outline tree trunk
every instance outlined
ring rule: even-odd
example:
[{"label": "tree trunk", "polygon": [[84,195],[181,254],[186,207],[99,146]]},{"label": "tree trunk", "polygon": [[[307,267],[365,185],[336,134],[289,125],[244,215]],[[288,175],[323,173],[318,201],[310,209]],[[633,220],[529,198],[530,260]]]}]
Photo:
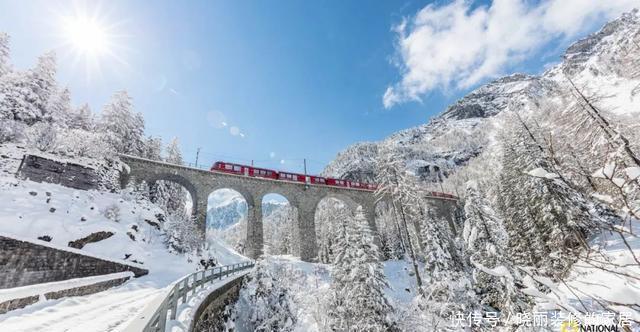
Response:
[{"label": "tree trunk", "polygon": [[[414,251],[408,228],[404,211],[404,207],[400,203],[400,211],[402,219],[404,229],[407,237],[407,241],[411,258],[412,258],[412,262],[416,278],[418,289],[420,294],[423,295],[422,284],[422,279],[421,279]],[[393,202],[394,210],[398,210],[396,206],[395,202]]]}]

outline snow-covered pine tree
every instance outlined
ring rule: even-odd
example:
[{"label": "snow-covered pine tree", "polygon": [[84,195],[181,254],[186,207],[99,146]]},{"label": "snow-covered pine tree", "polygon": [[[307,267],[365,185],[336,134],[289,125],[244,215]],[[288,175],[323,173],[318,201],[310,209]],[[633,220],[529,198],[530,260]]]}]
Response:
[{"label": "snow-covered pine tree", "polygon": [[386,206],[381,209],[376,221],[377,221],[378,229],[381,238],[381,242],[385,246],[382,248],[385,260],[392,259],[402,259],[406,252],[404,245],[404,241],[400,227],[397,218],[392,208],[389,208],[387,204],[385,204]]},{"label": "snow-covered pine tree", "polygon": [[162,161],[162,138],[150,136],[145,139],[143,157],[147,159]]},{"label": "snow-covered pine tree", "polygon": [[39,112],[37,120],[46,119],[44,120],[52,119],[48,107],[50,100],[55,95],[58,90],[57,84],[55,76],[57,71],[56,62],[56,57],[55,53],[51,51],[46,53],[38,58],[38,62],[35,68],[29,72],[29,83],[35,97],[33,102]]},{"label": "snow-covered pine tree", "polygon": [[319,250],[319,257],[322,263],[332,263],[335,259],[336,254],[340,245],[336,239],[336,235],[341,233],[342,222],[354,214],[341,201],[331,198],[320,201],[317,209],[316,222],[317,227],[319,228],[317,241]]},{"label": "snow-covered pine tree", "polygon": [[140,113],[134,113],[131,99],[126,91],[120,91],[115,94],[103,109],[99,123],[99,129],[106,134],[108,143],[112,146],[115,152],[136,155],[141,155],[144,150],[144,121]]},{"label": "snow-covered pine tree", "polygon": [[516,285],[519,281],[519,273],[511,264],[505,255],[508,238],[506,230],[488,201],[483,196],[476,181],[467,182],[467,189],[465,193],[464,209],[465,221],[463,233],[466,254],[471,263],[473,279],[473,285],[480,304],[501,311],[505,316],[526,312],[530,305],[526,296],[519,291]]},{"label": "snow-covered pine tree", "polygon": [[341,246],[334,265],[333,281],[332,285],[333,301],[331,308],[332,329],[336,331],[396,331],[397,327],[392,318],[393,310],[384,293],[384,288],[388,287],[381,264],[378,259],[379,255],[378,249],[374,243],[374,236],[360,207],[353,218],[342,223],[343,230],[336,236]]},{"label": "snow-covered pine tree", "polygon": [[167,243],[175,250],[182,253],[192,253],[200,250],[202,243],[203,234],[199,228],[197,222],[193,217],[182,214],[174,215],[170,214],[167,219],[167,221],[162,225],[167,235]]},{"label": "snow-covered pine tree", "polygon": [[39,107],[39,98],[34,89],[35,87],[33,83],[31,72],[12,71],[0,78],[0,94],[3,98],[0,98],[0,118],[4,120],[14,120],[30,125],[34,124],[42,119],[42,113]]},{"label": "snow-covered pine tree", "polygon": [[44,119],[46,121],[54,122],[56,126],[65,128],[68,127],[72,114],[71,99],[69,88],[63,88],[65,89],[53,91],[50,95],[45,106]]},{"label": "snow-covered pine tree", "polygon": [[0,78],[6,75],[11,72],[10,59],[10,36],[6,33],[0,31]]},{"label": "snow-covered pine tree", "polygon": [[420,242],[420,234],[418,217],[414,213],[421,201],[417,193],[421,191],[415,185],[415,181],[407,176],[400,158],[395,152],[391,146],[383,146],[379,148],[379,153],[376,162],[376,182],[379,184],[375,194],[381,200],[387,199],[390,201],[394,211],[398,216],[402,223],[400,227],[406,238],[406,244],[412,260],[415,275],[418,286],[422,286],[422,282],[417,261],[416,252],[407,223],[410,222],[414,225],[417,237],[417,242]]},{"label": "snow-covered pine tree", "polygon": [[[562,277],[575,258],[574,250],[582,246],[592,224],[589,207],[582,194],[576,191],[559,179],[559,175],[548,172],[552,162],[536,139],[537,135],[518,121],[513,120],[508,124],[502,137],[503,150],[503,161],[498,202],[499,209],[509,236],[508,247],[515,264],[539,267],[544,275]],[[538,173],[544,173],[541,177]]]},{"label": "snow-covered pine tree", "polygon": [[[178,184],[170,182],[163,182],[164,189],[164,193],[160,202],[166,209],[169,214],[178,215],[185,213],[186,195],[187,195],[183,187]],[[182,165],[183,161],[182,154],[180,150],[178,139],[175,137],[167,147],[165,161],[172,164]]]},{"label": "snow-covered pine tree", "polygon": [[79,129],[89,131],[94,128],[93,117],[92,112],[88,104],[85,103],[79,107],[70,109],[70,114],[67,121],[68,128],[73,129]]},{"label": "snow-covered pine tree", "polygon": [[233,316],[239,317],[235,322],[245,322],[246,326],[242,326],[239,330],[263,332],[268,332],[272,331],[279,332],[293,331],[296,324],[296,316],[294,310],[294,303],[289,291],[283,283],[275,277],[272,271],[270,271],[268,262],[262,260],[257,262],[255,268],[248,274],[245,286],[241,289],[239,297],[235,307]]},{"label": "snow-covered pine tree", "polygon": [[420,208],[426,211],[425,220],[422,224],[422,245],[425,257],[424,275],[424,283],[421,289],[421,295],[414,300],[418,311],[412,315],[422,316],[421,321],[430,330],[447,330],[453,316],[458,313],[470,313],[477,309],[477,300],[472,289],[470,273],[466,264],[460,260],[461,253],[455,252],[458,248],[453,241],[453,236],[448,225],[448,221],[437,218],[430,211],[429,206],[425,204]]}]

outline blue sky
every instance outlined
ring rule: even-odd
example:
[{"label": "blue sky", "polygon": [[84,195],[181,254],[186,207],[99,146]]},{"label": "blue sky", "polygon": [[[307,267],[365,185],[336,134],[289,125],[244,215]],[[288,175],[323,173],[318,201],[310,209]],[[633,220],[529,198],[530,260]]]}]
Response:
[{"label": "blue sky", "polygon": [[[19,68],[32,67],[40,53],[53,49],[59,54],[59,81],[70,87],[75,105],[86,102],[98,112],[114,91],[126,89],[133,98],[136,110],[144,113],[148,134],[160,136],[166,141],[179,136],[186,161],[193,162],[198,147],[202,148],[200,164],[209,164],[216,159],[248,163],[253,159],[259,166],[302,171],[302,158],[309,158],[309,171],[316,174],[341,150],[358,141],[379,140],[398,130],[422,124],[472,88],[501,74],[516,71],[539,73],[547,65],[556,61],[570,41],[596,29],[605,21],[628,7],[626,3],[612,9],[593,4],[575,14],[576,29],[553,23],[556,1],[537,1],[515,7],[479,2],[439,2],[431,7],[427,1],[156,1],[111,1],[97,2],[0,0],[0,30],[10,33],[13,63]],[[65,45],[61,17],[74,15],[80,7],[95,14],[111,34],[113,56],[106,55],[97,59],[100,69],[85,67]],[[519,35],[506,42],[507,48],[486,42],[468,46],[458,41],[459,34],[445,34],[467,27],[468,22],[476,22],[480,28],[499,23],[499,11],[514,10],[514,19],[522,22],[548,20],[553,28],[525,43]],[[418,40],[433,28],[433,21],[416,19],[421,15],[431,19],[463,13],[462,18],[442,28],[442,33],[429,35],[426,47]],[[448,56],[445,50],[452,45],[461,49]],[[541,30],[533,24],[523,34]],[[491,32],[475,38],[491,40]]]}]

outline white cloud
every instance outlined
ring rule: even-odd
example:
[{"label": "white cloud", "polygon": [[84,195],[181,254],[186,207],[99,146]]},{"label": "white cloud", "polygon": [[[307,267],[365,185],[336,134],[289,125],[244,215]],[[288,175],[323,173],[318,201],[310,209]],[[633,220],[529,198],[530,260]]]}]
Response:
[{"label": "white cloud", "polygon": [[482,81],[499,75],[510,66],[527,58],[556,38],[571,38],[606,19],[611,19],[638,5],[638,0],[543,0],[533,5],[531,1],[515,0],[495,0],[488,6],[473,7],[469,1],[458,0],[443,6],[427,5],[414,16],[405,20],[393,29],[398,36],[397,46],[402,74],[400,82],[388,87],[383,96],[383,103],[386,108],[408,100],[419,100],[422,95],[433,89],[464,89]]},{"label": "white cloud", "polygon": [[283,159],[281,159],[280,162],[280,164],[285,164],[285,160]]},{"label": "white cloud", "polygon": [[275,158],[276,155],[275,152],[270,152],[269,156],[271,159]]}]

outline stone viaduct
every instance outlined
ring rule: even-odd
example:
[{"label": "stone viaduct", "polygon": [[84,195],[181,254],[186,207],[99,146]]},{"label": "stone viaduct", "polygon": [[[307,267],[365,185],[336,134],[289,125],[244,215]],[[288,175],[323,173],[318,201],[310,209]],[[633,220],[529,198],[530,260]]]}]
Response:
[{"label": "stone viaduct", "polygon": [[[328,198],[335,198],[341,201],[354,211],[360,205],[370,226],[377,233],[375,218],[376,198],[372,191],[316,185],[216,172],[150,160],[127,155],[120,155],[120,159],[128,166],[121,174],[121,186],[125,187],[132,180],[137,183],[145,182],[151,186],[157,181],[168,181],[180,184],[190,193],[193,204],[192,210],[203,234],[206,230],[206,222],[208,198],[211,193],[219,189],[232,189],[241,194],[247,203],[247,236],[244,254],[254,259],[263,254],[262,198],[268,194],[279,194],[286,198],[291,206],[297,208],[301,247],[300,254],[302,261],[312,261],[317,257],[315,215],[316,209],[321,200]],[[456,200],[433,197],[433,212],[445,218],[452,226]]]}]

